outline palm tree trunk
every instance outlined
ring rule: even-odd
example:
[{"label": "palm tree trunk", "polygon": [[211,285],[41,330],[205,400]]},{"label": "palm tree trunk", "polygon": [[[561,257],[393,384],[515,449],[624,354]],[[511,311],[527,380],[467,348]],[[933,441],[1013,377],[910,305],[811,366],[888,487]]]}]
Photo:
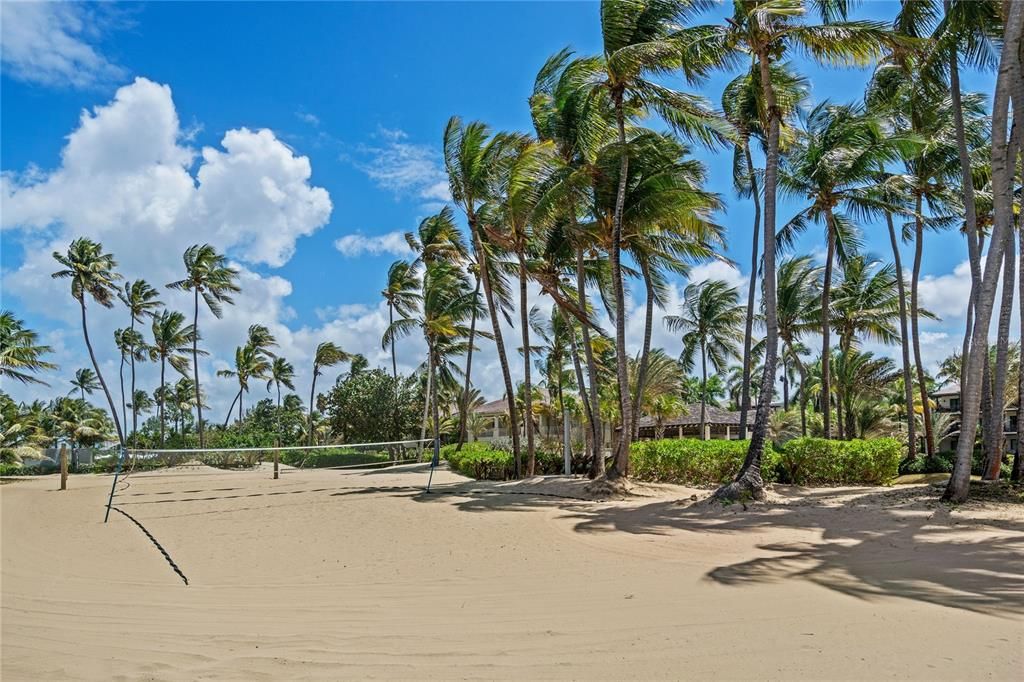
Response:
[{"label": "palm tree trunk", "polygon": [[1014,278],[1016,271],[1014,234],[1011,229],[1007,234],[1007,242],[1004,253],[1001,305],[997,326],[996,349],[996,364],[992,379],[992,407],[988,425],[990,448],[987,454],[986,468],[983,476],[983,480],[995,480],[999,478],[1002,460],[1006,450],[1003,425],[1004,419],[1006,380],[1008,365],[1010,319],[1012,312],[1014,293]]},{"label": "palm tree trunk", "polygon": [[[827,245],[821,297],[821,324],[822,344],[821,361],[823,406],[823,436],[827,439],[832,437],[831,422],[831,372],[830,361],[831,341],[830,298],[833,266],[836,248],[836,229],[833,215],[830,208],[826,208],[825,212],[827,236]],[[842,407],[837,404],[837,419],[841,419],[840,411]]]},{"label": "palm tree trunk", "polygon": [[527,476],[533,476],[535,472],[536,462],[533,422],[533,410],[531,368],[531,356],[529,326],[529,316],[527,296],[527,271],[523,253],[520,249],[517,254],[519,265],[520,295],[520,318],[523,347],[524,367],[524,426],[526,434],[527,448]]},{"label": "palm tree trunk", "polygon": [[160,434],[161,448],[165,447],[165,402],[166,398],[165,391],[165,374],[166,356],[161,354],[160,396],[159,404],[160,426]]},{"label": "palm tree trunk", "polygon": [[[138,409],[136,402],[136,375],[135,362],[136,348],[133,342],[131,349],[131,360],[130,364],[131,376],[132,418],[133,447],[138,447],[138,429],[137,425]],[[131,331],[134,332],[135,318],[132,314],[131,325]]]},{"label": "palm tree trunk", "polygon": [[637,383],[633,400],[632,412],[634,416],[632,438],[638,438],[642,400],[647,378],[653,323],[654,302],[655,294],[651,275],[649,262],[644,258],[640,263],[641,272],[644,280],[646,296],[645,307],[645,321],[643,342],[637,376]]},{"label": "palm tree trunk", "polygon": [[967,437],[966,428],[973,429],[978,420],[981,394],[980,377],[983,363],[987,361],[984,345],[990,323],[999,268],[1007,230],[1011,229],[1013,201],[1012,182],[1015,172],[1019,138],[1009,134],[1009,108],[1011,93],[1019,91],[1021,76],[1019,53],[1024,16],[1024,3],[1009,3],[1005,21],[1004,36],[992,110],[992,136],[991,167],[993,195],[993,223],[991,243],[986,259],[985,268],[975,299],[975,322],[968,356],[963,358],[965,381],[961,388],[961,431],[954,468],[943,497],[946,501],[963,502],[969,493],[971,461],[974,439]]},{"label": "palm tree trunk", "polygon": [[473,298],[473,306],[469,333],[464,388],[462,400],[458,441],[455,449],[457,453],[466,441],[469,416],[468,412],[471,381],[471,374],[477,313],[477,303],[481,286],[480,277],[476,276]]},{"label": "palm tree trunk", "polygon": [[515,402],[515,394],[513,386],[499,319],[499,312],[494,300],[493,292],[490,281],[489,265],[474,218],[470,224],[470,231],[473,239],[479,272],[487,306],[490,313],[493,335],[502,371],[508,407],[510,424],[510,434],[512,439],[514,476],[518,479],[521,475],[521,459],[520,440],[517,426],[518,418]]},{"label": "palm tree trunk", "polygon": [[238,405],[238,420],[240,426],[243,419],[243,397],[244,387],[240,387]]},{"label": "palm tree trunk", "polygon": [[[583,324],[581,328],[582,339],[587,366],[589,397],[589,401],[585,400],[585,404],[589,404],[588,413],[588,420],[592,435],[591,443],[592,449],[592,457],[589,475],[594,478],[604,475],[604,465],[602,435],[602,427],[599,409],[599,388],[597,368],[590,339],[590,331],[587,325]],[[587,313],[586,279],[584,251],[582,246],[578,246],[576,251],[577,269],[577,292],[581,311]]]},{"label": "palm tree trunk", "polygon": [[122,447],[125,445],[124,435],[115,405],[101,372],[93,350],[89,336],[86,313],[86,309],[84,297],[79,300],[81,311],[81,320],[84,338],[93,366],[108,403],[112,418],[114,422],[119,442]]},{"label": "palm tree trunk", "polygon": [[742,362],[743,374],[741,389],[739,430],[741,439],[747,439],[747,422],[750,405],[751,358],[752,332],[754,317],[754,308],[757,282],[759,248],[758,244],[761,215],[761,205],[754,168],[749,146],[749,141],[744,141],[744,153],[751,184],[751,191],[754,204],[754,216],[751,261],[751,272],[748,286]]},{"label": "palm tree trunk", "polygon": [[[395,438],[402,437],[397,433],[399,424],[398,409],[399,389],[397,371],[397,365],[395,339],[393,336],[391,342],[391,357],[393,373],[395,403],[393,416],[395,429]],[[394,306],[393,302],[389,300],[388,304],[389,310],[389,329],[393,327],[394,317]]]},{"label": "palm tree trunk", "polygon": [[[577,387],[587,426],[586,431],[592,436],[593,432],[591,427],[593,419],[592,409],[585,382],[574,329],[570,327],[569,341],[570,345],[570,353],[577,383]],[[584,447],[589,447],[591,437],[587,437],[583,440],[588,444]],[[568,318],[562,310],[563,318],[568,322]]]},{"label": "palm tree trunk", "polygon": [[224,423],[224,428],[226,429],[233,413],[236,402],[240,399],[241,389],[240,390],[233,399],[232,403],[230,404],[229,409],[226,415]]},{"label": "palm tree trunk", "polygon": [[763,94],[767,112],[767,142],[765,176],[763,267],[763,293],[766,329],[764,366],[753,431],[744,464],[733,482],[716,490],[714,497],[721,500],[736,500],[748,497],[762,501],[765,496],[761,468],[761,462],[767,437],[777,358],[778,324],[776,288],[775,237],[776,197],[779,154],[780,113],[771,81],[769,55],[765,49],[757,54]]},{"label": "palm tree trunk", "polygon": [[122,423],[127,427],[126,403],[125,394],[123,370],[124,372],[125,359],[123,351],[119,354],[121,355],[119,370],[119,375],[121,399],[121,403]]},{"label": "palm tree trunk", "polygon": [[700,440],[707,440],[706,417],[707,378],[707,369],[705,348],[703,341],[701,344],[701,356],[702,374],[700,404]]},{"label": "palm tree trunk", "polygon": [[918,387],[922,403],[922,419],[924,424],[926,456],[933,459],[935,452],[935,444],[928,389],[920,347],[919,324],[918,290],[922,260],[923,244],[923,220],[921,216],[922,204],[921,195],[916,197],[915,234],[915,249],[911,285],[910,315],[911,331],[915,360]]},{"label": "palm tree trunk", "polygon": [[198,364],[198,348],[197,346],[199,333],[198,328],[199,292],[198,286],[194,288],[194,310],[193,333],[193,367],[196,397],[197,415],[197,423],[199,443],[200,448],[205,447],[203,418],[202,417],[202,403]]},{"label": "palm tree trunk", "polygon": [[308,430],[307,445],[313,445],[313,439],[314,435],[313,430],[313,413],[315,394],[315,387],[318,368],[314,362],[311,386],[308,421]]},{"label": "palm tree trunk", "polygon": [[[276,424],[277,436],[276,440],[279,449],[282,445],[281,436],[281,398],[280,383],[275,381],[277,392],[277,407]],[[279,450],[275,450],[273,463],[274,469],[274,479],[279,479]]]},{"label": "palm tree trunk", "polygon": [[787,360],[785,355],[783,355],[782,360],[783,373],[781,378],[783,390],[783,408],[787,413],[789,409],[789,369]]},{"label": "palm tree trunk", "polygon": [[[440,444],[439,439],[439,405],[438,390],[434,390],[432,398],[433,432],[435,443]],[[437,387],[437,364],[434,360],[433,344],[428,342],[428,351],[431,356],[431,382]]]},{"label": "palm tree trunk", "polygon": [[618,184],[613,218],[612,241],[610,258],[611,262],[615,311],[615,348],[620,410],[621,430],[612,467],[607,473],[607,477],[612,480],[629,475],[629,452],[632,433],[632,405],[629,393],[628,361],[625,338],[625,297],[621,263],[622,233],[622,221],[627,183],[629,162],[626,139],[624,106],[622,92],[617,92],[614,101],[621,160],[620,161]]},{"label": "palm tree trunk", "polygon": [[426,440],[426,436],[430,414],[431,397],[433,388],[432,385],[432,357],[428,351],[428,359],[426,371],[426,375],[423,418],[421,424],[421,443]]},{"label": "palm tree trunk", "polygon": [[799,395],[801,419],[801,435],[807,437],[807,424],[806,413],[807,395],[806,372],[804,364],[790,346],[788,349],[790,354],[797,366],[797,370],[800,377],[800,391]]},{"label": "palm tree trunk", "polygon": [[907,426],[908,460],[913,462],[917,454],[917,441],[915,429],[913,394],[913,384],[911,372],[910,349],[907,325],[907,319],[905,285],[900,251],[892,214],[887,212],[886,217],[897,277],[897,286],[899,299],[900,335],[904,389],[904,398],[906,406]]},{"label": "palm tree trunk", "polygon": [[[1022,446],[1020,440],[1021,432],[1024,427],[1024,366],[1018,367],[1017,403],[1018,435],[1011,474],[1011,481],[1020,482],[1022,475]],[[1017,259],[1018,277],[1018,302],[1020,318],[1020,339],[1024,339],[1024,235],[1018,239],[1019,254]],[[1022,348],[1022,359],[1024,359],[1024,348]]]}]

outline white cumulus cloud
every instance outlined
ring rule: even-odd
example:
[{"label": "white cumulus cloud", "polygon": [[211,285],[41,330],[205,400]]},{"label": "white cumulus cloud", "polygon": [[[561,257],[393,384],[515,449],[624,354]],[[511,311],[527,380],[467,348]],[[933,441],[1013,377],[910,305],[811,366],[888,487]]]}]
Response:
[{"label": "white cumulus cloud", "polygon": [[335,241],[334,244],[338,251],[348,257],[356,257],[365,254],[375,255],[390,254],[402,257],[410,255],[411,250],[402,232],[394,231],[382,235],[370,236],[359,234],[351,234],[345,235]]}]

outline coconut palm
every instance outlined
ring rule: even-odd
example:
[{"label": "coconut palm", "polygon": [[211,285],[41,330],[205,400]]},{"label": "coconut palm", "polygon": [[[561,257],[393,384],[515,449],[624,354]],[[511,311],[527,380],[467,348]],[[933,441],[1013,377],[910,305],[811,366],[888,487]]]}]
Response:
[{"label": "coconut palm", "polygon": [[[799,374],[802,388],[806,380],[807,368],[801,357],[805,349],[802,340],[805,334],[816,332],[820,325],[820,313],[818,293],[821,286],[821,268],[813,265],[809,255],[788,259],[782,262],[777,273],[777,315],[779,340],[782,344],[783,363],[795,366]],[[801,434],[807,436],[806,402],[807,396],[805,391],[800,391]]]},{"label": "coconut palm", "polygon": [[[506,396],[514,396],[514,391],[499,316],[508,309],[510,296],[506,280],[501,273],[493,253],[494,246],[487,238],[486,230],[490,224],[488,202],[493,201],[495,185],[502,165],[510,152],[513,138],[504,134],[491,135],[486,125],[479,122],[465,124],[457,117],[452,117],[446,126],[443,142],[445,164],[453,200],[465,214],[472,242],[472,253],[490,316],[493,336],[501,366]],[[512,440],[515,477],[520,475],[521,458],[519,432],[512,428]],[[509,399],[510,418],[513,424],[518,422],[514,401]]]},{"label": "coconut palm", "polygon": [[200,448],[205,446],[198,358],[200,354],[198,348],[199,330],[198,326],[199,300],[201,296],[212,314],[219,319],[222,315],[222,303],[233,304],[232,294],[241,291],[237,283],[238,271],[228,265],[226,256],[219,254],[211,244],[196,245],[188,247],[182,256],[187,278],[166,285],[172,290],[192,291],[194,299],[194,313],[192,327],[195,332],[192,337],[193,345],[193,367],[197,409],[197,423]]},{"label": "coconut palm", "polygon": [[[135,332],[136,323],[144,324],[146,319],[154,317],[158,309],[163,305],[159,298],[159,292],[144,280],[139,279],[125,283],[123,289],[118,292],[118,297],[128,309],[130,314],[130,331]],[[138,347],[129,348],[128,355],[130,360],[131,380],[130,390],[133,397],[136,392],[136,361],[144,361],[146,354],[144,343],[140,343]],[[133,409],[132,422],[132,432],[137,440],[138,425],[137,420],[137,411]],[[130,339],[138,340],[133,335]]]},{"label": "coconut palm", "polygon": [[700,427],[701,439],[707,439],[706,424],[707,389],[708,375],[707,366],[709,359],[715,372],[720,373],[726,369],[729,360],[739,357],[737,350],[742,337],[742,328],[745,312],[744,308],[738,304],[738,290],[719,280],[709,280],[688,285],[684,292],[684,299],[679,315],[665,316],[666,327],[672,332],[682,332],[683,348],[680,361],[686,371],[691,371],[695,363],[695,356],[699,351],[701,368],[701,388]]},{"label": "coconut palm", "polygon": [[80,308],[83,334],[93,367],[107,400],[120,444],[124,446],[124,436],[112,397],[100,371],[89,336],[86,309],[86,301],[87,297],[102,306],[109,308],[113,306],[113,295],[116,290],[115,282],[122,277],[113,270],[117,264],[113,256],[104,252],[101,244],[85,238],[80,238],[73,241],[65,253],[53,252],[53,258],[65,268],[52,274],[54,279],[71,279],[71,296],[78,301]]},{"label": "coconut palm", "polygon": [[25,327],[23,321],[16,318],[11,311],[3,310],[0,314],[0,378],[17,381],[23,384],[36,384],[49,385],[34,375],[40,372],[57,369],[57,365],[42,359],[43,356],[52,352],[51,346],[39,344],[39,336],[35,331]]},{"label": "coconut palm", "polygon": [[324,368],[331,367],[351,359],[351,355],[332,342],[327,341],[319,344],[315,352],[313,361],[307,434],[307,444],[312,445],[316,429],[313,418],[313,413],[315,402],[315,392],[316,380],[321,375]]},{"label": "coconut palm", "polygon": [[[393,324],[396,312],[403,317],[416,307],[418,300],[418,280],[413,266],[408,261],[400,260],[395,262],[389,267],[386,288],[381,292],[388,306],[389,316],[389,324]],[[397,359],[395,346],[393,342],[390,347],[393,375],[397,393],[398,389]],[[397,412],[395,417],[397,425]]]},{"label": "coconut palm", "polygon": [[90,395],[96,390],[101,388],[97,375],[92,369],[86,368],[76,370],[75,376],[70,381],[72,388],[68,395],[77,391],[80,392],[80,399],[84,402],[87,394]]},{"label": "coconut palm", "polygon": [[[277,431],[277,445],[281,447],[281,420],[282,404],[281,389],[282,385],[291,390],[295,390],[294,382],[295,376],[294,366],[283,357],[275,357],[270,365],[267,383],[268,392],[272,386],[276,387],[277,397],[277,409],[276,413]],[[274,456],[274,477],[278,478],[279,454],[276,450]]]},{"label": "coconut palm", "polygon": [[189,357],[185,354],[191,351],[206,355],[205,351],[196,351],[196,332],[193,325],[186,325],[184,313],[166,310],[153,317],[151,327],[153,341],[150,347],[150,356],[154,361],[160,360],[160,378],[159,393],[154,393],[157,397],[158,413],[160,424],[160,437],[161,447],[165,442],[166,372],[166,365],[170,364],[173,369],[183,375],[189,370]]},{"label": "coconut palm", "polygon": [[728,63],[747,54],[755,60],[762,90],[763,110],[761,124],[765,136],[764,207],[763,218],[764,238],[762,264],[766,338],[764,369],[754,428],[747,456],[734,481],[715,492],[716,498],[728,500],[750,496],[756,499],[764,499],[760,468],[774,389],[778,338],[776,293],[774,280],[776,251],[776,207],[781,128],[784,110],[772,77],[772,65],[784,63],[789,53],[796,49],[809,53],[816,61],[839,65],[865,65],[881,55],[892,34],[879,22],[846,20],[847,3],[819,3],[814,6],[823,14],[824,24],[814,25],[803,20],[808,2],[801,0],[780,3],[769,0],[744,0],[734,3],[734,12],[725,25],[696,27],[687,48],[691,54],[685,60],[692,65],[705,64],[708,68]]},{"label": "coconut palm", "polygon": [[187,377],[182,377],[174,384],[173,391],[173,401],[176,412],[180,420],[178,432],[183,438],[185,434],[186,415],[191,415],[191,409],[196,405],[193,381]]},{"label": "coconut palm", "polygon": [[144,338],[141,333],[131,328],[123,328],[114,330],[114,340],[120,356],[119,374],[122,414],[122,420],[126,428],[128,423],[126,413],[127,407],[124,377],[124,367],[127,360],[134,364],[135,360],[144,361],[148,355]]},{"label": "coconut palm", "polygon": [[266,380],[272,363],[261,351],[260,347],[251,343],[245,345],[236,347],[234,369],[223,369],[217,371],[217,376],[224,377],[232,377],[238,380],[239,389],[229,408],[225,421],[226,428],[236,401],[238,405],[238,422],[242,421],[244,412],[243,407],[243,394],[249,390],[249,379]]}]

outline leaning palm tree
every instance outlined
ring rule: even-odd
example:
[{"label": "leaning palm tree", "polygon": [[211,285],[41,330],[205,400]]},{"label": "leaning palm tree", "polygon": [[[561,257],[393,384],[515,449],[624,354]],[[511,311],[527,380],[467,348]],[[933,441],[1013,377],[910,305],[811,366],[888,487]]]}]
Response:
[{"label": "leaning palm tree", "polygon": [[665,316],[666,327],[672,332],[682,332],[683,349],[680,360],[685,370],[690,371],[694,366],[696,353],[700,354],[701,374],[700,439],[707,439],[706,426],[707,385],[708,379],[707,366],[709,359],[716,374],[725,370],[730,359],[739,358],[738,347],[742,339],[742,332],[745,310],[738,302],[738,290],[719,280],[710,280],[688,285],[684,292],[684,299],[679,315]]},{"label": "leaning palm tree", "polygon": [[66,253],[53,252],[53,258],[65,268],[52,274],[52,278],[71,279],[71,294],[80,304],[83,335],[96,374],[107,400],[116,429],[120,444],[124,446],[124,435],[113,400],[100,371],[89,336],[86,309],[86,300],[87,296],[100,305],[109,308],[113,306],[113,296],[116,289],[116,281],[122,277],[113,270],[117,264],[112,254],[103,252],[102,245],[86,238],[79,238],[72,242]]},{"label": "leaning palm tree", "polygon": [[199,298],[202,297],[211,313],[217,318],[222,317],[222,303],[233,304],[231,294],[241,291],[237,283],[238,271],[228,265],[226,257],[217,253],[214,247],[209,244],[197,245],[187,248],[183,255],[183,259],[187,277],[167,285],[170,289],[192,291],[194,296],[193,339],[193,366],[197,408],[197,423],[200,448],[204,447],[204,429],[202,415],[202,405],[198,363],[199,352],[197,344],[199,336],[198,328]]},{"label": "leaning palm tree", "polygon": [[87,394],[90,395],[96,390],[101,388],[96,374],[92,369],[86,368],[77,369],[75,375],[70,381],[72,388],[69,394],[76,392],[80,392],[80,398],[84,401]]},{"label": "leaning palm tree", "polygon": [[48,385],[33,375],[37,373],[56,369],[57,365],[42,359],[43,356],[52,352],[51,346],[39,344],[39,336],[35,331],[25,327],[23,321],[16,318],[12,312],[5,310],[0,312],[0,378],[17,381],[24,384],[30,383]]},{"label": "leaning palm tree", "polygon": [[[130,314],[130,331],[135,332],[135,323],[144,323],[147,317],[151,318],[155,316],[158,309],[163,305],[159,298],[159,292],[144,280],[139,279],[131,282],[125,282],[123,289],[118,292],[118,297],[128,309]],[[131,381],[130,392],[133,397],[136,393],[136,360],[143,360],[146,353],[144,343],[130,349],[128,355],[130,359]],[[133,410],[132,421],[132,433],[137,434],[138,427],[137,418],[137,410]]]},{"label": "leaning palm tree", "polygon": [[[166,365],[170,364],[174,370],[183,375],[189,370],[189,359],[186,353],[195,348],[196,334],[194,325],[185,325],[185,316],[182,312],[165,310],[161,314],[153,317],[151,328],[153,339],[150,349],[150,356],[154,361],[160,360],[160,386],[156,393],[160,426],[161,447],[165,442],[165,409],[167,400],[166,383]],[[198,354],[206,354],[201,349]]]},{"label": "leaning palm tree", "polygon": [[236,347],[234,369],[224,369],[216,371],[218,377],[232,377],[237,379],[239,387],[234,399],[230,406],[224,424],[226,428],[236,401],[238,405],[238,422],[242,421],[244,412],[243,407],[243,396],[249,389],[249,378],[264,380],[272,364],[261,352],[259,347],[248,342],[243,346]]},{"label": "leaning palm tree", "polygon": [[[457,117],[452,117],[446,127],[443,140],[445,163],[453,200],[465,214],[472,243],[472,253],[490,316],[493,336],[501,366],[511,423],[518,423],[513,397],[515,393],[499,317],[508,312],[510,294],[507,283],[491,252],[494,247],[487,238],[489,203],[493,201],[497,176],[511,148],[511,136],[499,134],[491,136],[486,124],[478,122],[465,124]],[[511,430],[515,477],[520,475],[520,442],[518,430]]]},{"label": "leaning palm tree", "polygon": [[312,445],[315,431],[313,417],[313,413],[315,402],[315,388],[317,378],[321,375],[324,368],[334,366],[350,359],[351,355],[332,342],[328,341],[318,345],[314,357],[312,372],[308,424],[308,445]]},{"label": "leaning palm tree", "polygon": [[847,20],[847,3],[816,3],[825,21],[821,26],[801,21],[808,4],[805,0],[778,2],[770,0],[745,0],[734,4],[734,12],[725,25],[696,27],[686,49],[691,53],[687,60],[690,64],[703,64],[708,68],[730,64],[736,59],[751,56],[755,59],[761,85],[763,106],[760,124],[765,133],[764,208],[763,222],[764,234],[762,266],[766,337],[766,349],[762,381],[754,427],[747,456],[734,481],[716,491],[716,499],[732,500],[748,497],[763,499],[764,495],[760,468],[774,392],[778,335],[775,277],[776,263],[776,217],[781,125],[784,111],[772,75],[772,66],[785,62],[789,54],[798,49],[808,53],[817,61],[837,65],[865,65],[881,55],[892,35],[881,22]]}]

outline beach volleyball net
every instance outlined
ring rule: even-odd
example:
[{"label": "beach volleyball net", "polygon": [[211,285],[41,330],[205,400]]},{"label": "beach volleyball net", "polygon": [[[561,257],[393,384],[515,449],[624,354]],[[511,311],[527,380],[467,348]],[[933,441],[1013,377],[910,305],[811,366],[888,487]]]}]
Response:
[{"label": "beach volleyball net", "polygon": [[437,448],[434,439],[414,439],[398,441],[330,444],[306,446],[241,446],[237,447],[168,449],[162,448],[124,448],[112,463],[114,475],[105,518],[109,518],[109,512],[119,489],[123,489],[134,479],[151,478],[219,476],[235,471],[263,472],[270,478],[277,479],[301,470],[318,469],[346,471],[383,469],[420,463],[436,465]]}]

